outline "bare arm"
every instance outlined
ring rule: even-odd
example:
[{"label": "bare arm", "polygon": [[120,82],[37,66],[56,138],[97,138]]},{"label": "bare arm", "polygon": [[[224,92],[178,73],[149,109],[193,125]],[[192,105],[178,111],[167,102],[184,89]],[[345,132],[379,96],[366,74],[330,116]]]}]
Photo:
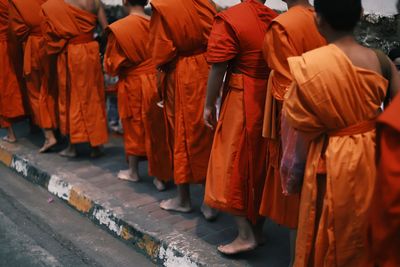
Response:
[{"label": "bare arm", "polygon": [[397,70],[396,66],[392,63],[391,65],[392,71],[392,78],[390,82],[390,89],[389,87],[390,93],[391,99],[392,99],[396,96],[400,89],[400,76],[398,71]]},{"label": "bare arm", "polygon": [[216,122],[215,106],[217,98],[218,98],[221,87],[223,83],[223,79],[228,67],[228,62],[223,62],[221,63],[217,63],[212,65],[210,71],[208,79],[206,99],[203,116],[205,124],[210,128],[214,129]]},{"label": "bare arm", "polygon": [[103,30],[107,28],[108,24],[107,18],[106,15],[103,4],[100,1],[99,7],[97,13],[99,23]]}]

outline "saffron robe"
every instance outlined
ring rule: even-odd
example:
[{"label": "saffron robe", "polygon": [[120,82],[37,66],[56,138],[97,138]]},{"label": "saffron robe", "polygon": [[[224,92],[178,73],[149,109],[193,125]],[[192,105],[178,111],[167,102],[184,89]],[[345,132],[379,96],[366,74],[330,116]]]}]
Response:
[{"label": "saffron robe", "polygon": [[374,262],[378,267],[393,267],[400,266],[400,255],[399,251],[400,245],[400,120],[399,116],[400,106],[400,96],[397,96],[395,99],[385,111],[378,119],[378,148],[380,148],[378,152],[378,168],[376,185],[374,197],[371,208],[370,219],[370,229]]},{"label": "saffron robe", "polygon": [[119,113],[124,129],[124,136],[125,150],[127,155],[147,156],[149,164],[149,174],[165,181],[172,177],[172,173],[168,148],[165,141],[166,140],[164,124],[164,119],[162,111],[157,105],[159,99],[156,81],[156,69],[152,59],[151,49],[147,47],[149,36],[150,19],[137,15],[130,15],[110,25],[108,29],[108,41],[104,61],[105,71],[112,76],[119,76],[117,87]]},{"label": "saffron robe", "polygon": [[207,47],[208,37],[211,30],[213,19],[216,12],[214,7],[209,0],[155,0],[151,2],[153,10],[150,26],[150,38],[149,45],[153,50],[153,60],[157,67],[163,69],[161,85],[164,102],[164,111],[168,125],[168,136],[167,140],[173,164],[175,184],[204,183],[206,175],[212,140],[212,131],[205,126],[203,120],[203,109],[205,101],[206,89],[209,66],[206,61],[205,54]]},{"label": "saffron robe", "polygon": [[9,4],[7,0],[0,0],[0,127],[11,127],[10,120],[24,115],[24,110],[20,86],[19,82],[18,82],[14,66],[10,56],[10,46],[12,46],[9,39]]},{"label": "saffron robe", "polygon": [[265,37],[263,47],[264,57],[271,71],[269,78],[267,92],[264,117],[263,136],[269,140],[268,145],[268,152],[267,177],[265,181],[262,203],[260,210],[260,214],[267,217],[280,224],[290,228],[297,228],[299,204],[300,199],[300,195],[286,196],[282,193],[281,180],[279,171],[282,154],[280,135],[280,123],[281,109],[284,96],[292,82],[292,79],[287,58],[295,56],[299,56],[306,52],[322,46],[326,44],[325,40],[318,32],[314,19],[314,9],[301,6],[295,6],[279,16],[272,22]]},{"label": "saffron robe", "polygon": [[[295,260],[294,267],[311,266],[336,266],[347,267],[362,266],[368,256],[366,234],[368,223],[368,212],[373,195],[376,175],[375,156],[375,131],[374,122],[385,96],[388,82],[378,73],[355,66],[337,46],[332,44],[304,54],[300,57],[289,58],[289,63],[294,83],[285,96],[283,114],[295,129],[317,136],[310,144],[302,188]],[[316,209],[316,197],[323,197],[322,211]],[[323,158],[326,163],[325,175],[318,175]],[[317,179],[322,179],[326,181],[326,188],[317,185]],[[322,212],[316,226],[316,214]]]},{"label": "saffron robe", "polygon": [[61,0],[48,0],[42,7],[43,20],[42,27],[42,31],[46,41],[48,54],[57,54],[57,64],[59,96],[58,100],[60,130],[65,135],[69,135],[71,144],[89,142],[91,146],[98,146],[107,142],[108,138],[108,134],[105,109],[105,97],[102,68],[99,53],[99,44],[93,40],[93,31],[96,26],[97,16],[91,13],[68,4]]},{"label": "saffron robe", "polygon": [[266,6],[254,0],[247,0],[222,12],[217,15],[209,41],[207,59],[211,64],[229,61],[229,69],[227,82],[228,87],[222,105],[220,117],[216,129],[209,164],[206,182],[205,202],[212,207],[239,216],[245,216],[254,223],[258,219],[263,185],[266,175],[266,165],[267,141],[262,136],[263,115],[269,70],[263,58],[261,49],[263,40],[268,27],[277,14]]},{"label": "saffron robe", "polygon": [[57,89],[55,68],[56,68],[54,57],[47,55],[45,43],[40,26],[42,19],[40,14],[41,6],[46,0],[12,0],[10,8],[11,27],[13,31],[23,45],[24,52],[23,69],[27,90],[28,99],[30,111],[34,123],[40,127],[46,129],[57,128],[56,103],[56,97]]}]

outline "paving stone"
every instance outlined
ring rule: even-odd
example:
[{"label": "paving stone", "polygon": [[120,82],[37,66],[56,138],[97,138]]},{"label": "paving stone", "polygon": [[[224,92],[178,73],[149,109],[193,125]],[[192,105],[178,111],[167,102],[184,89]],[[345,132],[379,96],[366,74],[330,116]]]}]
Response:
[{"label": "paving stone", "polygon": [[[12,145],[0,143],[7,151],[27,160],[33,169],[44,171],[48,176],[55,175],[59,176],[61,181],[54,190],[63,192],[71,186],[79,186],[85,196],[90,198],[95,204],[90,211],[85,210],[93,221],[105,227],[114,234],[130,242],[137,249],[141,250],[158,264],[163,265],[166,259],[164,256],[182,257],[186,260],[191,259],[198,266],[263,266],[286,267],[289,261],[288,236],[288,230],[268,221],[265,228],[265,234],[268,241],[266,245],[256,250],[249,258],[227,259],[218,254],[215,245],[231,241],[236,235],[236,226],[232,217],[221,213],[216,222],[206,222],[202,216],[200,209],[203,199],[204,187],[200,185],[192,185],[191,189],[194,211],[188,214],[182,214],[165,211],[158,207],[161,200],[170,198],[176,195],[176,186],[170,186],[168,191],[158,193],[152,183],[152,178],[147,175],[147,161],[140,161],[139,172],[142,178],[141,182],[135,183],[120,181],[115,177],[118,171],[127,167],[121,138],[112,136],[109,143],[105,147],[106,155],[102,158],[95,160],[88,158],[90,148],[86,145],[78,146],[83,155],[76,159],[70,160],[60,157],[55,153],[38,154],[37,150],[42,142],[41,135],[29,135],[26,123],[19,123],[16,128],[19,139],[18,144]],[[154,251],[161,253],[160,248],[165,246],[173,254],[156,255]],[[59,145],[58,150],[62,149],[64,145]]]}]

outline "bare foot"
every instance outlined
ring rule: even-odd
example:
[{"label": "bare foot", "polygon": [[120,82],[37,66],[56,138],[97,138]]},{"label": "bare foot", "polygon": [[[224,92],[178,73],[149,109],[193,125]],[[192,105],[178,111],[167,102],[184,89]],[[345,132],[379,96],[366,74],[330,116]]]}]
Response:
[{"label": "bare foot", "polygon": [[160,208],[169,211],[175,211],[184,213],[188,213],[192,211],[192,208],[191,203],[181,203],[180,199],[177,197],[175,198],[170,199],[166,200],[163,200],[160,204]]},{"label": "bare foot", "polygon": [[229,244],[225,245],[221,245],[217,248],[219,252],[225,255],[234,255],[254,250],[257,246],[257,243],[254,237],[255,236],[251,237],[247,238],[249,239],[243,239],[239,237],[237,237],[234,241]]},{"label": "bare foot", "polygon": [[161,191],[165,191],[166,190],[166,186],[165,182],[158,180],[160,179],[154,178],[153,180],[153,184],[154,184],[157,190],[161,192]]},{"label": "bare foot", "polygon": [[57,141],[54,137],[53,139],[49,139],[45,141],[44,145],[42,147],[39,151],[39,153],[43,153],[47,152],[53,147],[57,144]]},{"label": "bare foot", "polygon": [[140,179],[137,173],[132,173],[131,170],[121,170],[120,172],[119,170],[118,176],[117,174],[118,179],[127,181],[136,182],[140,181]]},{"label": "bare foot", "polygon": [[59,155],[63,157],[72,158],[73,158],[77,157],[77,153],[75,149],[76,148],[73,148],[69,146],[70,147],[68,147],[60,152]]},{"label": "bare foot", "polygon": [[207,221],[212,221],[216,220],[217,216],[218,216],[218,212],[217,210],[212,208],[206,204],[204,202],[201,207],[201,211],[204,217]]},{"label": "bare foot", "polygon": [[15,137],[4,136],[2,140],[9,143],[16,143],[16,141],[17,141]]}]

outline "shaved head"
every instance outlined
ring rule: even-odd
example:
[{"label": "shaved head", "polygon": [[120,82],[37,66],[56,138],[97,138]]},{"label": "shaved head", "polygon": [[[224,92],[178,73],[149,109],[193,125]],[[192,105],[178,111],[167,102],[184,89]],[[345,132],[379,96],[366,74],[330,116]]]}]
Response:
[{"label": "shaved head", "polygon": [[357,25],[361,17],[362,13],[362,5],[361,0],[315,0],[314,3],[315,10],[319,16],[325,20],[334,30],[339,31],[352,31]]}]

